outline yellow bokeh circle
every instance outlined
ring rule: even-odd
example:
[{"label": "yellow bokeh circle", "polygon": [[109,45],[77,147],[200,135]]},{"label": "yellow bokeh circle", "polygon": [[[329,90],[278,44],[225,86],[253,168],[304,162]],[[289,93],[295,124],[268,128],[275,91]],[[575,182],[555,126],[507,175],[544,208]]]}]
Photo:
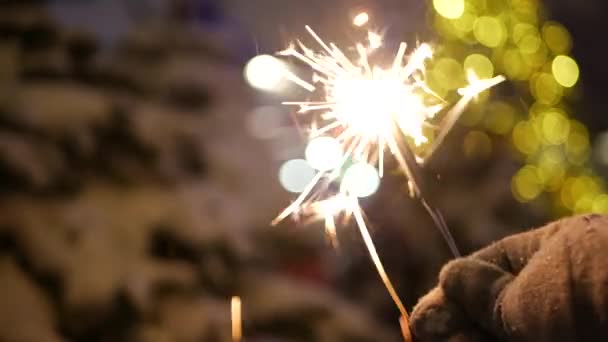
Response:
[{"label": "yellow bokeh circle", "polygon": [[485,126],[490,132],[501,135],[504,135],[509,133],[513,127],[516,117],[516,112],[512,105],[506,102],[498,101],[494,102],[487,106],[487,112],[485,120]]},{"label": "yellow bokeh circle", "polygon": [[501,46],[505,42],[507,35],[506,29],[503,24],[498,18],[494,17],[486,16],[482,16],[477,19],[474,26],[474,35],[478,42],[486,46],[491,48],[495,48]]},{"label": "yellow bokeh circle", "polygon": [[528,64],[524,62],[522,55],[518,49],[507,49],[502,56],[502,62],[504,71],[509,78],[516,80],[527,80],[532,70]]},{"label": "yellow bokeh circle", "polygon": [[462,16],[464,12],[465,4],[464,0],[433,0],[433,6],[437,12],[439,14],[444,17],[448,19],[456,19]]},{"label": "yellow bokeh circle", "polygon": [[535,166],[527,165],[518,171],[512,180],[512,189],[513,193],[518,200],[522,202],[527,202],[533,200],[539,196],[543,189],[542,179],[539,174],[538,170]]},{"label": "yellow bokeh circle", "polygon": [[597,213],[604,214],[608,214],[608,195],[606,194],[601,194],[594,199],[592,207],[592,212]]},{"label": "yellow bokeh circle", "polygon": [[578,65],[575,60],[568,56],[560,55],[555,58],[552,63],[552,72],[555,79],[561,86],[569,88],[574,86],[578,81],[580,73]]},{"label": "yellow bokeh circle", "polygon": [[531,86],[531,93],[540,103],[548,105],[554,105],[558,103],[561,99],[563,95],[563,89],[561,85],[555,79],[552,74],[546,73],[539,73],[532,77],[534,78],[530,80]]},{"label": "yellow bokeh circle", "polygon": [[489,78],[493,77],[494,73],[494,67],[492,63],[486,56],[479,54],[471,54],[465,59],[464,63],[464,67],[465,71],[473,70],[478,77],[482,79]]},{"label": "yellow bokeh circle", "polygon": [[453,59],[449,58],[440,58],[436,63],[433,69],[432,73],[435,80],[443,88],[450,90],[456,89],[465,85],[465,77],[463,68],[460,63]]},{"label": "yellow bokeh circle", "polygon": [[556,111],[550,111],[542,115],[541,121],[542,133],[544,141],[552,145],[558,145],[564,143],[568,138],[570,130],[570,123],[568,119],[562,114]]},{"label": "yellow bokeh circle", "polygon": [[571,49],[572,45],[572,39],[567,29],[561,25],[557,23],[553,22],[548,22],[543,25],[542,32],[542,37],[546,44],[553,53],[557,55],[569,53]]},{"label": "yellow bokeh circle", "polygon": [[516,148],[522,153],[527,155],[531,155],[538,151],[540,144],[541,139],[531,123],[526,121],[522,121],[517,124],[514,128],[512,134],[513,142]]},{"label": "yellow bokeh circle", "polygon": [[557,147],[551,147],[542,152],[542,153],[539,157],[537,163],[539,173],[547,191],[558,191],[563,184],[566,173],[566,169],[567,165],[563,151]]}]

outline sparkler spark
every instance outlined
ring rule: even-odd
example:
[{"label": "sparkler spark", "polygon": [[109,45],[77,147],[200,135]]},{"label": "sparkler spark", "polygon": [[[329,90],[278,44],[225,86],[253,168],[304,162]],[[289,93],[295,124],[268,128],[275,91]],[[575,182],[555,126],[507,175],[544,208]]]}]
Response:
[{"label": "sparkler spark", "polygon": [[[288,79],[311,93],[311,97],[322,97],[317,101],[284,102],[287,106],[297,106],[299,115],[310,114],[312,123],[308,139],[320,138],[331,139],[341,146],[342,153],[331,164],[332,168],[318,168],[318,173],[295,201],[278,215],[273,224],[277,223],[291,215],[298,217],[302,216],[325,221],[326,232],[333,244],[337,244],[335,220],[341,218],[345,221],[354,218],[377,270],[389,293],[401,313],[403,320],[407,321],[408,314],[383,267],[368,230],[355,191],[348,185],[354,182],[340,182],[344,169],[351,163],[364,163],[377,166],[380,177],[384,174],[385,153],[392,155],[407,178],[412,196],[418,197],[437,224],[453,252],[457,251],[443,220],[424,200],[420,189],[413,174],[413,168],[425,163],[433,154],[464,110],[467,104],[479,94],[504,80],[501,76],[490,79],[480,80],[471,72],[468,76],[469,84],[457,92],[463,97],[450,109],[447,102],[432,91],[425,82],[426,71],[425,64],[433,55],[431,45],[421,44],[406,58],[407,44],[401,43],[392,62],[387,65],[374,64],[370,62],[383,43],[381,35],[369,31],[367,44],[359,43],[354,46],[355,58],[350,58],[334,44],[323,41],[308,25],[306,29],[322,50],[318,52],[297,41],[279,54],[285,57],[291,57],[307,65],[314,72],[309,82],[289,71],[287,75]],[[412,151],[411,146],[421,147],[426,153],[419,156]],[[334,184],[341,184],[336,191]]]}]

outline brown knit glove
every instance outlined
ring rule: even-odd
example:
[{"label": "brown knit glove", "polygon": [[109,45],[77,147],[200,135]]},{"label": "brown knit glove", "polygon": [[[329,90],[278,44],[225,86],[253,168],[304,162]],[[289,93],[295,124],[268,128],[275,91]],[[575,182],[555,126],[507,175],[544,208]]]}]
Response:
[{"label": "brown knit glove", "polygon": [[608,341],[608,216],[586,215],[561,220],[532,231],[512,236],[495,243],[467,257],[452,261],[443,268],[439,277],[439,285],[419,301],[411,317],[411,328],[417,341]]}]

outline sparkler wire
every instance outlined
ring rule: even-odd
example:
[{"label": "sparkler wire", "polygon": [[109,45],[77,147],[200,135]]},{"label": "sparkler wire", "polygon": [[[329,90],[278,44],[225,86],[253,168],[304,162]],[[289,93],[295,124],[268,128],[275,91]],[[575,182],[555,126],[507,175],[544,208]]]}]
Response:
[{"label": "sparkler wire", "polygon": [[365,244],[372,260],[382,281],[404,320],[409,320],[409,314],[396,291],[387,273],[386,272],[378,254],[366,224],[360,207],[356,199],[353,199],[352,207],[353,215]]}]

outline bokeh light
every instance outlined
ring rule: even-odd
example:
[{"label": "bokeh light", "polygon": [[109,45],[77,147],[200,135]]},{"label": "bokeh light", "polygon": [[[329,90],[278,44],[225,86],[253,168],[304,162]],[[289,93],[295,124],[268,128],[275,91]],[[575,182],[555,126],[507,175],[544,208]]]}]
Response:
[{"label": "bokeh light", "polygon": [[524,63],[535,70],[542,70],[545,65],[550,57],[549,58],[549,53],[547,48],[545,44],[541,42],[536,50],[537,51],[526,53],[523,49],[519,48],[522,55]]},{"label": "bokeh light", "polygon": [[569,161],[575,165],[582,165],[588,160],[591,151],[589,134],[587,128],[579,122],[572,120],[570,122],[570,130],[568,138],[566,142],[566,150]]},{"label": "bokeh light", "polygon": [[489,136],[485,132],[476,130],[468,133],[465,138],[463,144],[463,151],[466,157],[470,159],[474,158],[478,158],[482,159],[486,158],[491,154],[492,150],[492,142]]},{"label": "bokeh light", "polygon": [[577,178],[573,177],[568,177],[564,182],[560,191],[560,198],[561,204],[570,210],[574,210],[574,205],[575,207],[576,200],[573,196],[572,191],[573,185]]},{"label": "bokeh light", "polygon": [[464,13],[460,17],[456,19],[451,20],[451,24],[460,32],[456,33],[461,37],[466,38],[465,34],[470,32],[473,30],[476,18],[475,14],[465,9]]},{"label": "bokeh light", "polygon": [[493,48],[497,47],[503,44],[506,38],[507,33],[505,28],[502,22],[498,19],[494,17],[488,16],[482,16],[476,20],[474,28],[474,33],[475,37],[479,43],[488,47]]},{"label": "bokeh light", "polygon": [[558,191],[562,185],[566,174],[566,162],[564,154],[561,148],[557,147],[551,147],[544,150],[540,155],[537,162],[538,172],[546,190],[551,192]]},{"label": "bokeh light", "polygon": [[[521,155],[522,168],[512,178],[513,195],[522,202],[529,202],[545,194],[539,204],[552,204],[554,213],[561,215],[577,212],[608,212],[608,195],[605,182],[594,172],[590,163],[591,147],[589,132],[581,122],[572,118],[570,102],[581,92],[569,90],[580,82],[579,63],[570,55],[573,45],[572,36],[562,24],[545,20],[544,11],[539,0],[465,0],[461,7],[460,1],[433,1],[434,26],[444,41],[436,50],[442,61],[429,70],[428,86],[445,98],[457,83],[460,72],[451,59],[444,57],[461,58],[463,71],[472,71],[480,77],[491,77],[494,73],[503,74],[511,81],[517,95],[497,99],[485,93],[480,96],[477,104],[464,113],[459,123],[475,128],[464,138],[463,147],[466,156],[472,158],[485,158],[483,151],[491,148],[494,139],[509,135],[515,148]],[[608,166],[608,154],[596,146],[596,160],[604,167]],[[590,184],[589,179],[593,180],[593,186],[581,186]],[[607,144],[598,139],[598,144]],[[496,134],[490,136],[483,132]]]},{"label": "bokeh light", "polygon": [[531,155],[538,151],[540,144],[541,139],[534,127],[530,122],[526,121],[520,121],[515,127],[512,132],[513,142],[516,148],[522,153],[526,155]]},{"label": "bokeh light", "polygon": [[508,77],[514,80],[527,80],[532,72],[532,69],[530,65],[524,61],[524,58],[521,53],[518,49],[511,48],[506,50],[502,56],[502,60],[504,71]]},{"label": "bokeh light", "polygon": [[289,192],[298,193],[302,192],[312,180],[317,172],[309,165],[307,161],[300,159],[294,159],[285,162],[279,170],[279,180],[281,185]]},{"label": "bokeh light", "polygon": [[245,77],[247,82],[254,88],[266,91],[280,90],[281,84],[285,77],[287,66],[281,60],[269,55],[260,55],[251,59],[247,64],[245,68]]},{"label": "bokeh light", "polygon": [[472,54],[467,56],[464,62],[464,69],[468,71],[468,70],[472,70],[480,79],[488,78],[492,78],[494,75],[494,67],[491,61],[486,56],[479,54]]},{"label": "bokeh light", "polygon": [[603,214],[608,214],[608,195],[606,194],[601,194],[596,197],[593,202],[592,209],[593,212]]},{"label": "bokeh light", "polygon": [[516,198],[522,202],[528,202],[538,197],[543,189],[542,180],[536,167],[528,165],[517,172],[512,181],[512,189]]},{"label": "bokeh light", "polygon": [[341,186],[348,191],[349,194],[360,198],[368,197],[374,194],[378,190],[380,183],[380,178],[376,168],[366,163],[356,163],[347,168],[347,169],[343,176]]},{"label": "bokeh light", "polygon": [[464,12],[465,8],[465,0],[433,0],[433,5],[436,11],[442,16],[448,19],[455,19],[461,17]]},{"label": "bokeh light", "polygon": [[531,83],[531,93],[540,103],[548,105],[555,105],[560,102],[563,95],[563,89],[561,85],[556,81],[552,74],[546,73],[539,73],[534,75],[530,81]]},{"label": "bokeh light", "polygon": [[370,18],[368,13],[366,12],[362,12],[358,14],[353,18],[353,24],[356,26],[361,27],[368,23]]},{"label": "bokeh light", "polygon": [[574,205],[574,211],[577,213],[582,213],[591,211],[593,204],[593,200],[601,193],[601,182],[594,177],[587,175],[583,175],[574,180],[570,189],[571,194]]},{"label": "bokeh light", "polygon": [[553,60],[552,67],[552,72],[555,79],[559,84],[563,86],[568,88],[572,87],[577,83],[579,76],[579,68],[575,60],[567,56],[559,55]]},{"label": "bokeh light", "polygon": [[561,25],[557,23],[553,22],[548,22],[543,25],[542,31],[542,35],[545,42],[548,47],[554,54],[558,55],[563,54],[567,54],[570,52],[572,45],[572,40],[568,30]]},{"label": "bokeh light", "polygon": [[309,142],[306,148],[305,154],[307,162],[315,169],[321,171],[329,171],[339,166],[343,157],[343,152],[340,143],[335,139],[331,137],[318,137]]},{"label": "bokeh light", "polygon": [[568,139],[570,128],[570,121],[562,114],[556,111],[551,111],[543,114],[540,118],[542,134],[544,141],[549,144],[554,145],[558,145],[564,143]]},{"label": "bokeh light", "polygon": [[[599,207],[601,206],[602,194],[604,187],[603,181],[597,177],[587,174],[576,177],[571,177],[566,180],[563,186],[560,194],[562,202],[566,207],[574,212],[580,213],[593,211],[594,206]],[[600,201],[596,206],[596,200],[600,200]]]},{"label": "bokeh light", "polygon": [[509,133],[513,127],[516,119],[516,112],[512,105],[506,102],[500,101],[491,102],[487,107],[488,109],[484,120],[485,126],[492,133],[500,135],[505,135]]},{"label": "bokeh light", "polygon": [[540,35],[540,34],[535,26],[527,23],[519,23],[514,26],[513,31],[512,39],[519,49],[523,54],[532,54],[537,52],[541,46],[542,41]]},{"label": "bokeh light", "polygon": [[455,60],[450,58],[442,58],[438,59],[432,71],[432,76],[439,85],[448,90],[453,90],[462,87],[465,83],[465,76],[463,68],[461,64]]}]

